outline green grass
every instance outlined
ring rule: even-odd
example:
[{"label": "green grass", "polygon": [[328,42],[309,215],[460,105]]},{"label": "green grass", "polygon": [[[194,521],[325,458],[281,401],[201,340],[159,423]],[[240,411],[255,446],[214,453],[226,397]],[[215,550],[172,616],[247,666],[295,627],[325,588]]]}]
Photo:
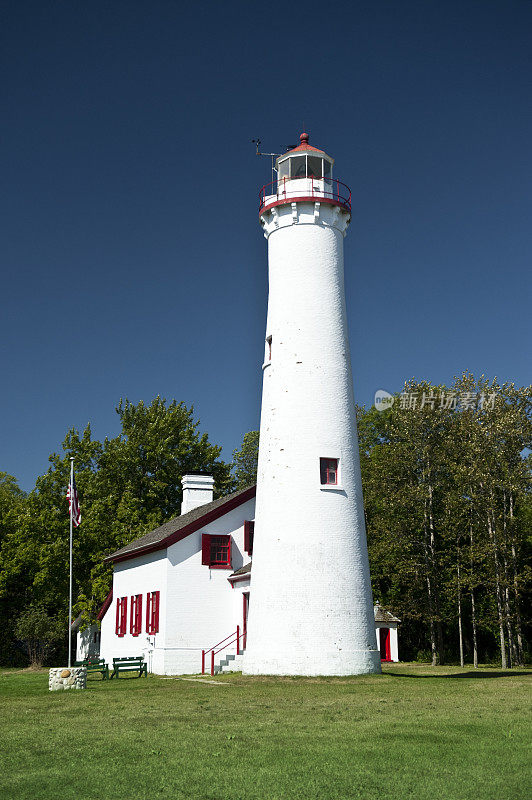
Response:
[{"label": "green grass", "polygon": [[158,797],[186,800],[342,800],[347,797],[359,800],[526,800],[532,796],[532,784],[529,765],[531,671],[463,670],[458,668],[400,664],[386,667],[383,675],[341,679],[248,678],[237,674],[220,677],[218,686],[184,680],[123,678],[106,682],[91,678],[86,692],[48,692],[47,671],[0,671],[0,798],[42,800],[151,800]]}]

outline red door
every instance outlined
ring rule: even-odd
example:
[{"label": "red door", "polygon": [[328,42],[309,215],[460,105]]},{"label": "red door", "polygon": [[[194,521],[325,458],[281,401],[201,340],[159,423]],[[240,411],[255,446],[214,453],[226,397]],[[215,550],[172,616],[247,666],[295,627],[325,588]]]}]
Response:
[{"label": "red door", "polygon": [[381,661],[391,661],[390,634],[390,628],[379,628],[380,644],[380,651]]},{"label": "red door", "polygon": [[243,648],[247,647],[246,646],[247,636],[247,620],[249,608],[249,593],[243,593]]}]

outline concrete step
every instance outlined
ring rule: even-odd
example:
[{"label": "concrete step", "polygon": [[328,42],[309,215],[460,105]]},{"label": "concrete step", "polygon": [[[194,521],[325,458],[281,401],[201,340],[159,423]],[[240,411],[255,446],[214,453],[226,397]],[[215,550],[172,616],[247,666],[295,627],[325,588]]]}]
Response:
[{"label": "concrete step", "polygon": [[242,649],[239,655],[228,653],[215,667],[215,674],[223,673],[240,671],[242,667],[243,653]]}]

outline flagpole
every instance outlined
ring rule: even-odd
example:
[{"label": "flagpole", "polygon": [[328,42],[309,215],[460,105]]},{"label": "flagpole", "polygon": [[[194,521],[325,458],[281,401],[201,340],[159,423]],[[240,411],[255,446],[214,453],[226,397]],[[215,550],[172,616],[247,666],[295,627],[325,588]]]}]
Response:
[{"label": "flagpole", "polygon": [[71,633],[72,617],[72,570],[73,560],[72,556],[73,542],[73,518],[72,514],[74,502],[73,493],[73,486],[74,482],[73,478],[74,474],[74,459],[72,456],[70,459],[71,464],[70,483],[70,527],[69,550],[69,611],[68,634],[68,668],[71,668],[71,661],[72,637]]}]

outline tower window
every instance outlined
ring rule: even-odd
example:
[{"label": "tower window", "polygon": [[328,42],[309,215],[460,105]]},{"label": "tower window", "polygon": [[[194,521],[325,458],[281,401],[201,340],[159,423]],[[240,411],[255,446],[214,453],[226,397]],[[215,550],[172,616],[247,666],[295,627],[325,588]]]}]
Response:
[{"label": "tower window", "polygon": [[266,359],[267,361],[271,361],[272,353],[272,337],[271,335],[266,338]]},{"label": "tower window", "polygon": [[290,159],[291,167],[290,165],[291,177],[294,178],[306,178],[306,156],[298,156]]},{"label": "tower window", "polygon": [[244,521],[244,550],[252,557],[253,546],[254,532],[254,521]]},{"label": "tower window", "polygon": [[320,458],[320,483],[323,485],[338,485],[338,459],[324,458]]},{"label": "tower window", "polygon": [[323,163],[321,158],[308,156],[307,161],[307,177],[316,178],[321,178],[323,170],[322,163]]}]

